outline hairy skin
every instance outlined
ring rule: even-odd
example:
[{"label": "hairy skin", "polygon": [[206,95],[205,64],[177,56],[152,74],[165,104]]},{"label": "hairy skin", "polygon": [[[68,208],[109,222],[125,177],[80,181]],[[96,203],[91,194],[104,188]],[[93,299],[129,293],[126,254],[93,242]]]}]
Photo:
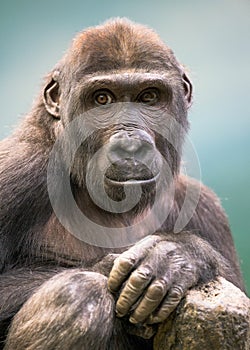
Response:
[{"label": "hairy skin", "polygon": [[[192,85],[183,68],[176,59],[173,53],[152,30],[125,20],[118,19],[97,27],[85,30],[76,37],[67,53],[47,77],[44,86],[33,108],[13,135],[0,143],[0,194],[1,198],[0,215],[0,325],[1,349],[9,350],[62,349],[153,350],[153,342],[141,330],[146,326],[157,328],[157,324],[165,320],[181,301],[188,289],[222,275],[244,291],[238,262],[227,219],[218,199],[212,191],[195,181],[180,174],[181,147],[188,127],[187,112],[192,100]],[[132,225],[145,216],[155,200],[155,185],[158,181],[144,164],[154,164],[155,173],[160,174],[163,170],[161,156],[170,167],[175,190],[170,212],[158,230],[144,238],[138,233],[138,242],[129,247],[106,248],[88,244],[72,235],[62,225],[53,211],[47,191],[47,167],[51,151],[57,139],[72,121],[81,114],[94,108],[106,104],[99,112],[98,130],[85,140],[77,150],[70,168],[71,188],[78,206],[87,217],[101,226],[121,228]],[[104,210],[93,203],[86,186],[86,177],[88,166],[94,190],[100,185],[100,175],[107,157],[111,163],[105,174],[105,190],[111,199],[118,202],[124,198],[123,186],[130,180],[134,189],[140,183],[142,190],[141,198],[133,209],[119,214]],[[201,192],[194,214],[182,231],[175,234],[174,227],[183,205],[187,188],[191,187],[194,193],[201,185]],[[115,114],[111,113],[113,104],[132,102],[132,109],[124,112],[131,123],[109,123]],[[183,128],[175,130],[176,147],[154,130],[158,125],[163,128],[169,125],[172,117]],[[169,189],[171,184],[167,183],[161,189],[159,212],[169,200]],[[62,147],[62,158],[67,166],[68,149],[66,143]],[[72,216],[71,207],[64,203],[69,221]],[[89,163],[101,146],[105,146],[89,167]],[[152,220],[152,224],[158,220],[157,214]]]}]

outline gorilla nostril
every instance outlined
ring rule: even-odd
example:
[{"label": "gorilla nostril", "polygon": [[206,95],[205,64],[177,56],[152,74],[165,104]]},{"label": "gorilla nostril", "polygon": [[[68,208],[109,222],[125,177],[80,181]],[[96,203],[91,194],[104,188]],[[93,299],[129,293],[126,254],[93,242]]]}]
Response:
[{"label": "gorilla nostril", "polygon": [[[134,161],[139,161],[143,162],[150,159],[148,158],[153,158],[154,150],[154,145],[149,135],[144,132],[140,132],[129,134],[124,131],[112,136],[110,139],[110,143],[107,155],[109,159],[112,163],[123,160],[128,160],[134,159]],[[146,134],[147,138],[143,135]]]}]

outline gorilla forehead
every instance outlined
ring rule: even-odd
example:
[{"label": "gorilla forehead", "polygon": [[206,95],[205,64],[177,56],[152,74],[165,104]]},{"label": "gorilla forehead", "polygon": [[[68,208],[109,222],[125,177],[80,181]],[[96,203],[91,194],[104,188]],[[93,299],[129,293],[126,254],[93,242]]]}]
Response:
[{"label": "gorilla forehead", "polygon": [[74,40],[71,48],[66,56],[71,62],[78,66],[76,73],[81,75],[90,74],[97,72],[104,72],[121,69],[142,69],[146,71],[157,70],[167,70],[175,68],[179,73],[180,69],[180,65],[176,59],[171,49],[163,43],[157,34],[152,30],[144,26],[132,22],[126,19],[116,19],[109,21],[102,25],[88,29],[78,34]]}]

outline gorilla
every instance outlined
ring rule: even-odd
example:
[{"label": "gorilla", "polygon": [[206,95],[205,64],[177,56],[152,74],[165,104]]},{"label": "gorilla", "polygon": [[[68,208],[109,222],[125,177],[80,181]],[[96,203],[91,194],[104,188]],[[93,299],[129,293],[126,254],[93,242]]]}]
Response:
[{"label": "gorilla", "polygon": [[0,216],[0,325],[1,349],[35,350],[40,349],[101,350],[153,350],[153,335],[158,327],[176,308],[189,289],[222,276],[244,291],[241,274],[227,218],[215,194],[199,182],[181,173],[182,148],[189,126],[187,114],[192,102],[192,84],[184,68],[177,60],[171,49],[150,28],[118,18],[79,33],[64,56],[45,78],[44,85],[30,112],[12,135],[0,143],[0,193],[1,197]]}]

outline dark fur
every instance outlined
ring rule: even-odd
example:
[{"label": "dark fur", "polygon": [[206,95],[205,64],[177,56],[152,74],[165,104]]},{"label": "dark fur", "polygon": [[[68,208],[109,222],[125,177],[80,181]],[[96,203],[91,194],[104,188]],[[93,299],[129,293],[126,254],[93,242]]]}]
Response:
[{"label": "dark fur", "polygon": [[[47,168],[48,158],[54,143],[62,128],[76,116],[88,109],[87,101],[81,99],[75,84],[82,81],[81,89],[87,93],[94,85],[90,78],[107,74],[126,72],[143,74],[148,72],[167,73],[172,96],[165,106],[184,128],[188,129],[187,110],[192,96],[185,97],[188,79],[172,52],[153,31],[125,20],[116,20],[95,28],[88,29],[77,36],[68,52],[46,79],[45,86],[53,85],[54,73],[58,71],[59,90],[54,92],[62,96],[61,119],[53,116],[44,108],[43,89],[32,110],[14,134],[0,143],[0,194],[1,198],[0,217],[0,268],[2,274],[0,280],[0,334],[3,342],[6,338],[9,326],[12,322],[6,349],[116,349],[152,349],[152,341],[126,334],[126,323],[114,316],[115,299],[106,288],[106,281],[114,259],[108,253],[121,253],[121,249],[106,249],[88,245],[77,240],[62,227],[53,213],[47,193]],[[203,186],[199,202],[194,214],[183,233],[173,234],[173,228],[184,199],[187,183],[198,186],[196,182],[179,174],[180,159],[178,153],[158,135],[153,134],[157,147],[171,165],[175,180],[175,201],[171,213],[158,233],[166,236],[166,241],[177,242],[183,251],[188,251],[192,263],[197,262],[200,283],[222,275],[237,286],[244,289],[228,222],[217,198],[210,190]],[[114,130],[104,128],[102,133],[96,133],[79,149],[72,171],[72,189],[81,209],[91,218],[108,226],[129,224],[148,206],[153,194],[146,190],[138,209],[123,215],[108,214],[94,206],[85,189],[83,169],[98,148],[108,141]],[[87,304],[95,305],[95,311],[88,311]],[[150,133],[150,122],[143,126]],[[183,135],[179,135],[181,149]],[[145,111],[145,117],[149,119],[149,112]],[[119,84],[119,76],[114,83]],[[117,193],[109,193],[115,197]]]}]

